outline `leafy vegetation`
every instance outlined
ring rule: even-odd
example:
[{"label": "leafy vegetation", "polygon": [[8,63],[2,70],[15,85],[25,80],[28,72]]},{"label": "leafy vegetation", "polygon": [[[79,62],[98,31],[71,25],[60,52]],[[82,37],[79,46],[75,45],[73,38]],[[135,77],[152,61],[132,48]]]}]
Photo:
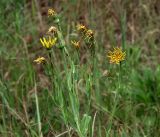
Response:
[{"label": "leafy vegetation", "polygon": [[[82,0],[54,1],[46,0],[42,1],[32,0],[1,0],[0,3],[0,68],[0,136],[5,137],[99,137],[160,137],[160,81],[159,48],[160,44],[159,40],[160,36],[160,15],[159,0],[141,0],[132,2],[128,0],[115,1],[105,0]],[[49,15],[47,12],[49,8]]]}]

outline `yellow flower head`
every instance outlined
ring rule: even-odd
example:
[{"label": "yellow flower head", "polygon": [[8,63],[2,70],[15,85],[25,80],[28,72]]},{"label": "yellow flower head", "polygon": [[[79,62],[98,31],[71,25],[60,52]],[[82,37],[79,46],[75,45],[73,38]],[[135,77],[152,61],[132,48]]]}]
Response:
[{"label": "yellow flower head", "polygon": [[57,28],[55,26],[51,26],[48,31],[48,33],[56,33],[57,32]]},{"label": "yellow flower head", "polygon": [[36,62],[38,64],[44,63],[46,60],[44,57],[39,57],[33,61]]},{"label": "yellow flower head", "polygon": [[43,44],[41,45],[47,49],[50,49],[56,44],[57,38],[53,38],[49,37],[48,39],[44,37],[43,38],[42,40],[40,37],[40,42]]},{"label": "yellow flower head", "polygon": [[77,26],[77,30],[81,32],[86,32],[87,28],[83,25],[82,24],[78,24]]},{"label": "yellow flower head", "polygon": [[90,28],[88,31],[87,29],[86,36],[86,37],[90,38],[93,37],[94,34],[92,30]]},{"label": "yellow flower head", "polygon": [[80,48],[80,41],[71,41],[72,45],[76,48],[78,48],[76,49]]},{"label": "yellow flower head", "polygon": [[119,64],[121,61],[125,60],[126,53],[121,50],[120,48],[116,47],[116,49],[115,47],[113,51],[109,51],[107,56],[110,60],[110,64],[111,63]]},{"label": "yellow flower head", "polygon": [[53,16],[57,15],[56,14],[56,12],[51,8],[52,9],[48,9],[48,17]]}]

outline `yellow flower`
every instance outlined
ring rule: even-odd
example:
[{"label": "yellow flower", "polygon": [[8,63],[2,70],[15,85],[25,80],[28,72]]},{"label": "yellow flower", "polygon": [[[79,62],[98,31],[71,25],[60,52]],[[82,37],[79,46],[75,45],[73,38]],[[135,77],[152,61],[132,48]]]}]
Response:
[{"label": "yellow flower", "polygon": [[46,60],[44,57],[39,57],[33,61],[36,62],[38,64],[44,63]]},{"label": "yellow flower", "polygon": [[57,28],[55,26],[51,26],[48,31],[48,33],[53,33],[57,32]]},{"label": "yellow flower", "polygon": [[52,9],[48,9],[48,17],[51,16],[57,15],[56,14],[56,12]]},{"label": "yellow flower", "polygon": [[90,28],[88,31],[87,29],[86,36],[86,37],[90,38],[93,37],[94,34],[92,30]]},{"label": "yellow flower", "polygon": [[57,38],[51,38],[50,36],[47,40],[44,36],[42,40],[40,37],[40,42],[42,43],[43,47],[48,48],[46,49],[50,49],[56,44]]},{"label": "yellow flower", "polygon": [[82,32],[86,32],[87,28],[83,25],[82,24],[78,24],[77,26],[77,30]]},{"label": "yellow flower", "polygon": [[80,48],[80,41],[71,41],[72,45],[76,48],[78,48],[76,49]]},{"label": "yellow flower", "polygon": [[115,47],[113,51],[109,51],[107,56],[110,60],[110,64],[111,63],[119,64],[121,61],[125,60],[126,53],[121,50],[120,48],[116,47],[116,49]]}]

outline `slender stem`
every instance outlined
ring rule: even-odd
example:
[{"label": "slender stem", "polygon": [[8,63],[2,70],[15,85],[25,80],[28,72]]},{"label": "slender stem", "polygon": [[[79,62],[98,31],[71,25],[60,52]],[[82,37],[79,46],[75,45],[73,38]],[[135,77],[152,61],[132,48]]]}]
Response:
[{"label": "slender stem", "polygon": [[35,97],[36,105],[37,117],[38,127],[39,137],[43,137],[41,130],[42,129],[40,117],[39,104],[37,93],[37,86],[35,81]]},{"label": "slender stem", "polygon": [[120,73],[121,69],[121,64],[119,64],[118,67],[118,88],[119,90],[121,86],[120,85],[121,81],[121,77]]}]

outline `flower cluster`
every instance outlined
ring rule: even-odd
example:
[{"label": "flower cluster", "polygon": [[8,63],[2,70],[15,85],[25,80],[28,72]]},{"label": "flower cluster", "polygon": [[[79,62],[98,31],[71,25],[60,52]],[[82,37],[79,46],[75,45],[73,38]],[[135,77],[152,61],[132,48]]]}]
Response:
[{"label": "flower cluster", "polygon": [[[65,41],[62,35],[61,29],[60,27],[59,20],[58,22],[56,21],[60,19],[59,18],[57,14],[53,9],[49,9],[48,12],[48,17],[53,17],[55,25],[58,27],[52,26],[48,29],[47,36],[40,38],[40,41],[43,47],[50,51],[52,47],[56,45],[57,42],[57,40],[60,46],[57,48],[62,49],[61,47],[63,47],[64,51],[68,54],[68,52],[65,46]],[[76,49],[79,49],[80,47],[81,40],[83,40],[87,46],[88,47],[91,49],[91,54],[94,58],[95,56],[95,32],[94,34],[93,30],[89,29],[84,25],[82,24],[78,24],[76,27],[78,32],[80,35],[80,40],[72,40],[71,43]],[[117,47],[112,51],[109,51],[107,55],[107,56],[109,59],[110,63],[118,64],[122,61],[125,60],[126,54],[126,53],[122,51],[123,50]],[[47,60],[43,57],[39,57],[33,61],[37,63],[38,64],[43,63]],[[49,53],[50,55],[50,52]]]},{"label": "flower cluster", "polygon": [[82,33],[86,33],[87,29],[86,26],[82,25],[83,24],[78,24],[77,26],[77,30]]},{"label": "flower cluster", "polygon": [[79,49],[80,47],[80,41],[71,41],[72,45],[76,48]]},{"label": "flower cluster", "polygon": [[53,16],[57,15],[56,14],[56,12],[52,9],[48,9],[48,17]]},{"label": "flower cluster", "polygon": [[111,64],[112,63],[118,64],[122,61],[125,60],[126,53],[122,51],[123,50],[117,47],[116,48],[115,47],[113,51],[109,51],[107,56],[109,59]]},{"label": "flower cluster", "polygon": [[49,34],[53,34],[57,33],[57,28],[55,26],[51,26],[48,31],[47,33]]},{"label": "flower cluster", "polygon": [[94,37],[94,34],[92,30],[90,29],[89,28],[86,32],[86,37],[90,39]]},{"label": "flower cluster", "polygon": [[77,31],[80,32],[85,39],[89,38],[90,39],[94,38],[94,34],[92,30],[91,29],[87,29],[87,27],[81,24],[78,24],[77,27]]},{"label": "flower cluster", "polygon": [[46,60],[44,57],[39,57],[33,61],[36,62],[38,64],[44,63]]},{"label": "flower cluster", "polygon": [[[49,34],[49,36],[46,36],[42,38],[40,38],[40,43],[41,41],[42,46],[48,50],[49,50],[54,46],[55,46],[57,41],[57,37],[53,37],[55,36],[53,34],[57,33],[57,28],[53,26],[51,26],[48,31],[47,34]],[[45,58],[43,57],[39,57],[33,61],[36,62],[38,64],[44,63],[45,62]],[[52,17],[56,16],[57,13],[52,9],[49,9],[48,12],[48,17]]]},{"label": "flower cluster", "polygon": [[40,38],[40,41],[43,47],[47,48],[45,49],[50,49],[56,44],[57,38],[53,38],[49,36],[49,38],[44,38],[46,37]]},{"label": "flower cluster", "polygon": [[[84,40],[87,46],[88,44],[90,48],[93,44],[94,46],[94,34],[92,30],[91,29],[87,29],[87,27],[86,26],[82,24],[79,24],[76,26],[77,30],[80,34]],[[71,41],[71,43],[74,47],[78,49],[79,47],[80,49],[80,40],[76,41]]]}]

